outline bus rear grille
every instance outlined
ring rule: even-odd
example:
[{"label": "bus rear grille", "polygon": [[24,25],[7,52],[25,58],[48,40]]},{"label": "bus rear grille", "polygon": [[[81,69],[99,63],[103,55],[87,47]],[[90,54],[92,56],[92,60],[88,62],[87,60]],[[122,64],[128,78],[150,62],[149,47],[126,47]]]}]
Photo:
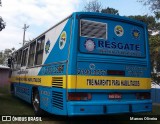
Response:
[{"label": "bus rear grille", "polygon": [[61,92],[52,91],[52,103],[53,107],[55,107],[59,109],[63,110],[63,93]]},{"label": "bus rear grille", "polygon": [[80,35],[85,37],[96,38],[107,39],[106,33],[107,29],[105,28],[107,28],[107,24],[105,23],[98,22],[86,20],[81,20],[81,24],[80,24],[81,26]]},{"label": "bus rear grille", "polygon": [[63,88],[63,77],[52,77],[52,87]]}]

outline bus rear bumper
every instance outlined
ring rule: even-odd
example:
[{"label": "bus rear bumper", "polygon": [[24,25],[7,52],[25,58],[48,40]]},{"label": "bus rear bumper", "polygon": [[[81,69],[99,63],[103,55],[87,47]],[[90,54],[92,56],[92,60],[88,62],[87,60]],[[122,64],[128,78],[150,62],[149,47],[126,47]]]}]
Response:
[{"label": "bus rear bumper", "polygon": [[144,112],[148,112],[152,111],[152,101],[150,100],[144,100],[140,101],[129,102],[128,101],[122,102],[118,101],[114,102],[100,102],[102,103],[96,102],[68,102],[68,114],[69,116],[84,115],[103,115],[112,114],[129,113]]}]

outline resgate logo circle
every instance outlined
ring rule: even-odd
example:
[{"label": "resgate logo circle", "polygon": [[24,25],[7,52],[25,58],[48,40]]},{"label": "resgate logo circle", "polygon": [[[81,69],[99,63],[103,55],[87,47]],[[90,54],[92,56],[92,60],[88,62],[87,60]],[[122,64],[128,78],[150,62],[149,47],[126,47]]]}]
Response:
[{"label": "resgate logo circle", "polygon": [[120,37],[121,36],[124,34],[124,30],[122,26],[118,25],[114,28],[114,30],[115,34]]}]

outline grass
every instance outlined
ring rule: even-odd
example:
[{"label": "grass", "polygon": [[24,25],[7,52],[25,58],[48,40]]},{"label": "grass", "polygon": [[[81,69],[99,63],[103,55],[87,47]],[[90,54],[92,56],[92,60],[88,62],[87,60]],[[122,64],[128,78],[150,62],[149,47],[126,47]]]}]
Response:
[{"label": "grass", "polygon": [[6,85],[6,86],[0,88],[0,115],[34,115],[34,113],[32,109],[31,105],[19,99],[18,98],[11,95],[9,90],[10,90],[9,86]]},{"label": "grass", "polygon": [[[25,116],[34,116],[34,114],[33,110],[32,105],[29,104],[18,98],[11,95],[10,95],[9,91],[9,87],[8,86],[4,86],[6,87],[0,88],[0,115],[8,115]],[[106,118],[114,118],[115,116],[116,115],[110,116],[112,115],[106,116],[95,116],[83,117],[69,118],[69,120],[64,117],[60,116],[51,115],[47,114],[51,117],[45,117],[41,119],[44,120],[48,120],[46,121],[45,122],[46,124],[55,123],[59,123],[57,124],[64,123],[74,123],[78,124],[85,123],[89,124],[102,123],[104,124],[109,123],[116,123],[118,122],[120,124],[135,124],[139,123],[144,124],[152,124],[150,123],[159,124],[160,122],[160,121],[124,121],[123,122],[117,121],[111,122],[106,120]],[[160,115],[160,105],[153,105],[153,112],[147,113],[133,114],[135,115],[139,115],[139,116],[143,115],[147,116],[148,115]],[[38,123],[43,124],[44,122],[30,122],[33,123]],[[125,117],[124,115],[123,117]],[[1,121],[0,123],[2,123]]]},{"label": "grass", "polygon": [[11,94],[3,94],[5,95],[0,95],[0,101],[1,99],[0,106],[0,115],[34,115],[34,113],[31,105],[15,97],[10,95]]},{"label": "grass", "polygon": [[1,87],[0,88],[0,94],[9,94],[10,92],[10,86],[6,85],[5,85]]}]

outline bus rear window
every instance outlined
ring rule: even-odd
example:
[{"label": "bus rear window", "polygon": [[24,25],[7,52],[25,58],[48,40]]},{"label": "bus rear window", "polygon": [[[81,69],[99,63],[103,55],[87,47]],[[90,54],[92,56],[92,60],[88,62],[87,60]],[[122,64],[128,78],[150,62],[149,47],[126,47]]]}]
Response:
[{"label": "bus rear window", "polygon": [[80,43],[79,47],[80,52],[85,53],[109,55],[119,56],[138,57],[145,57],[145,53],[146,45],[145,36],[146,28],[142,25],[134,23],[131,21],[120,21],[109,19],[88,18],[85,18],[80,20],[80,39],[79,37]]},{"label": "bus rear window", "polygon": [[106,30],[107,24],[106,23],[102,23],[93,21],[85,20],[81,20],[81,28],[80,33],[81,31],[80,35],[85,37],[96,38],[104,39],[108,38],[106,37],[107,35],[106,34]]}]

